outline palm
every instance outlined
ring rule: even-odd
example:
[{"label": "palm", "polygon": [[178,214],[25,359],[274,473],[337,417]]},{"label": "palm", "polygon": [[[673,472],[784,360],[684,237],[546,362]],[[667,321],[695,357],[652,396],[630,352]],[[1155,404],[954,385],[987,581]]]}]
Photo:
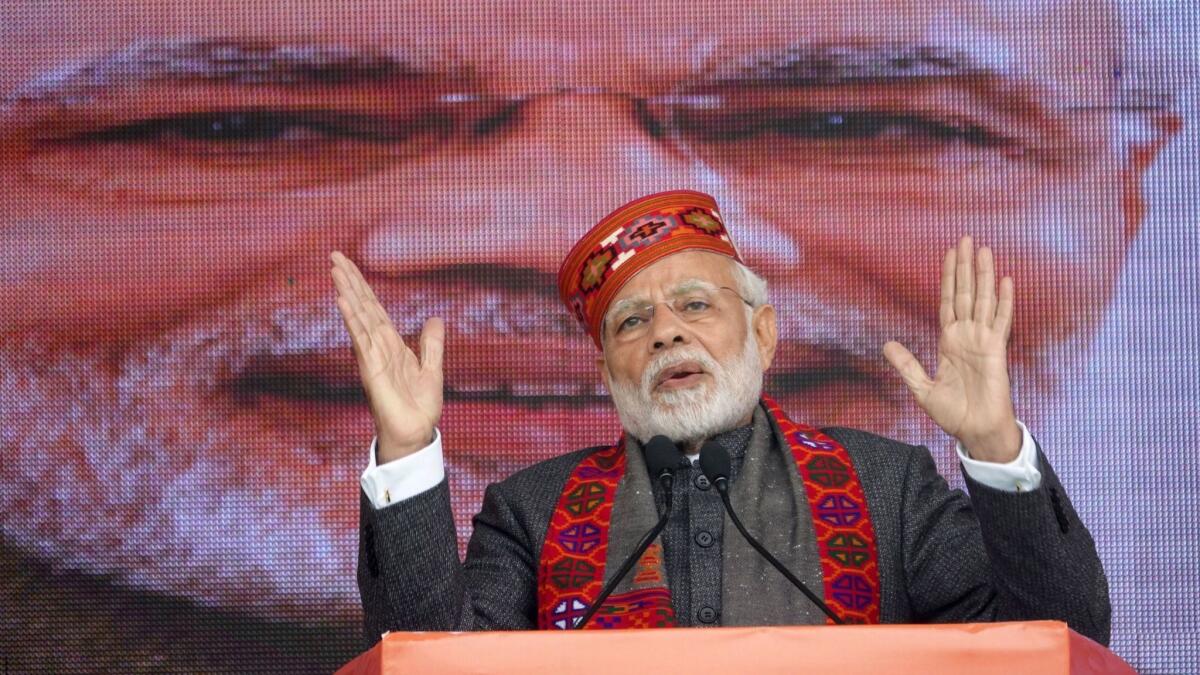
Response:
[{"label": "palm", "polygon": [[1013,290],[1011,278],[1002,279],[998,299],[995,290],[994,267],[991,251],[986,248],[980,250],[977,273],[974,268],[972,241],[964,237],[957,250],[948,251],[943,269],[939,317],[942,331],[938,345],[937,375],[931,379],[913,355],[899,343],[892,342],[885,346],[885,355],[901,375],[921,407],[937,425],[969,447],[975,446],[990,456],[997,447],[1012,448],[1012,431],[1016,429],[1008,377],[1006,350],[1013,315]]},{"label": "palm", "polygon": [[1002,412],[1010,407],[1011,398],[1006,365],[1006,337],[990,326],[984,326],[971,321],[956,321],[943,329],[939,342],[937,371],[930,386],[918,395],[918,403],[944,431],[955,437],[974,437],[985,431],[995,420],[988,419],[988,412]]},{"label": "palm", "polygon": [[338,293],[337,303],[351,340],[363,384],[379,438],[380,460],[395,459],[427,444],[431,439],[442,409],[442,372],[441,361],[444,342],[444,328],[439,318],[427,321],[421,335],[421,359],[406,346],[382,306],[355,265],[343,255],[335,252],[331,257],[334,263],[332,274]]}]

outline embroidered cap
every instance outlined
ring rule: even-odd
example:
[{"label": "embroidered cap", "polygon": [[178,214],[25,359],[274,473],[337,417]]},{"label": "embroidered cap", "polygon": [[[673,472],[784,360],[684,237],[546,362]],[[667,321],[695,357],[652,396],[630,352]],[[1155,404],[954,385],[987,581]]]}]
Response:
[{"label": "embroidered cap", "polygon": [[688,190],[675,190],[641,197],[617,209],[601,220],[574,245],[558,271],[558,286],[561,299],[591,336],[597,347],[601,346],[600,329],[605,312],[622,286],[639,271],[654,262],[674,253],[693,249],[708,250],[743,262],[725,227],[714,198],[706,194]]}]

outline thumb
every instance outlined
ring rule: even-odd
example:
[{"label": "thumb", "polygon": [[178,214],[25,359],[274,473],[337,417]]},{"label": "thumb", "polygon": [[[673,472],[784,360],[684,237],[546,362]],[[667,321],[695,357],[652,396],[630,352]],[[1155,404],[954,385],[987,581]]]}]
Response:
[{"label": "thumb", "polygon": [[445,336],[445,325],[441,318],[432,317],[427,319],[423,327],[420,338],[420,352],[421,366],[423,370],[441,373],[443,359]]},{"label": "thumb", "polygon": [[890,341],[884,346],[883,351],[885,357],[919,401],[923,400],[932,384],[930,379],[921,364],[909,350],[898,342]]}]

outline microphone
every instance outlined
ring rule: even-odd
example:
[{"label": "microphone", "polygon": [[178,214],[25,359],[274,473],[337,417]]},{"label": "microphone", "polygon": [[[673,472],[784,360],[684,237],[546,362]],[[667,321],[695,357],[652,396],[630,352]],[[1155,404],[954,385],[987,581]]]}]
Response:
[{"label": "microphone", "polygon": [[651,479],[662,484],[664,492],[665,509],[657,522],[641,539],[633,552],[629,555],[604,587],[598,597],[582,618],[575,624],[574,629],[582,630],[615,589],[617,585],[662,531],[669,519],[672,507],[672,490],[675,472],[678,465],[680,455],[676,444],[665,436],[659,435],[650,439],[644,448],[645,459]]},{"label": "microphone", "polygon": [[836,614],[799,579],[793,574],[758,541],[748,533],[733,509],[728,492],[728,478],[731,471],[731,460],[729,454],[718,442],[709,440],[701,449],[699,461],[702,472],[716,488],[734,525],[750,545],[810,600],[816,606],[836,624],[843,625],[844,621]]}]

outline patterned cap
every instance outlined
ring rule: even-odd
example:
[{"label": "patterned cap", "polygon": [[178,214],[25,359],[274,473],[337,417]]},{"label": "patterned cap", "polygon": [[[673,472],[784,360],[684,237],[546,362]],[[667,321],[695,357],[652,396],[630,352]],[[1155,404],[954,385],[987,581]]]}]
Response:
[{"label": "patterned cap", "polygon": [[558,285],[561,299],[592,337],[597,347],[601,347],[600,330],[604,314],[622,286],[639,271],[656,261],[677,252],[694,249],[707,250],[742,261],[725,227],[713,196],[694,191],[674,190],[641,197],[617,209],[601,220],[574,245],[559,270]]}]

